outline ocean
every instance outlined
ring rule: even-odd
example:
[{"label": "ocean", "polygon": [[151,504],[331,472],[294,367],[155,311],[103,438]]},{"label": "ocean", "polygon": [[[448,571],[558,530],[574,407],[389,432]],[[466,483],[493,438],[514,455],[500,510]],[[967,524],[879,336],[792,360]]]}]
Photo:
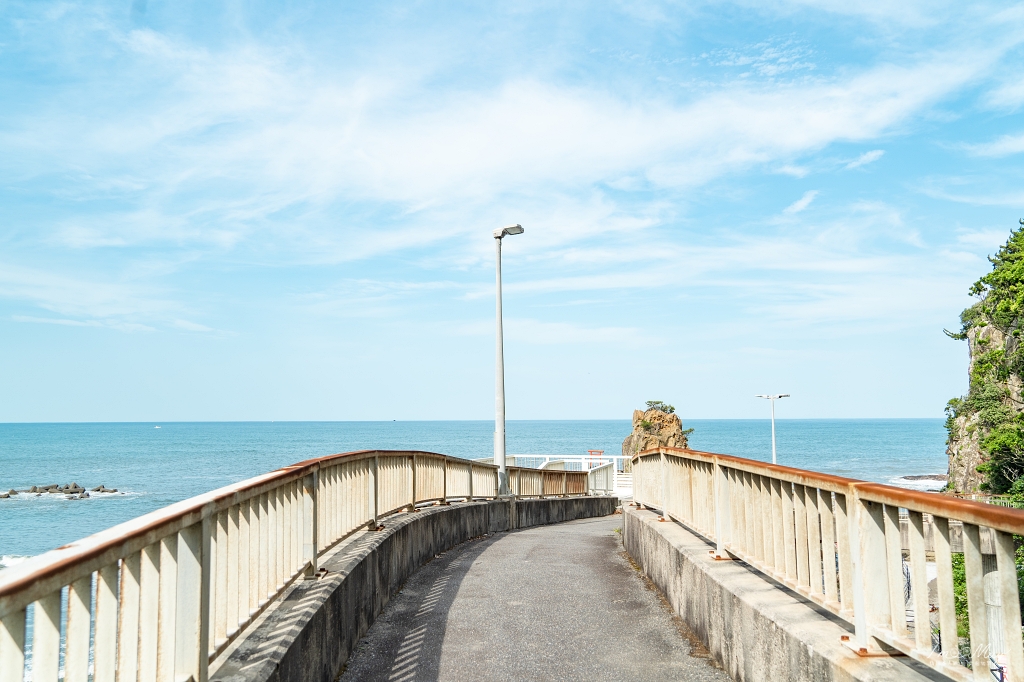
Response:
[{"label": "ocean", "polygon": [[[493,421],[394,422],[303,422],[0,424],[0,492],[37,485],[75,482],[89,489],[101,485],[119,490],[115,495],[95,495],[85,500],[67,500],[60,495],[20,496],[0,500],[0,568],[172,503],[304,459],[360,449],[416,449],[470,458],[492,455]],[[903,475],[946,473],[945,434],[942,419],[776,420],[779,464],[878,482],[921,487],[936,485],[902,480]],[[632,426],[628,420],[594,420],[590,421],[508,421],[507,426],[508,454],[584,454],[591,448],[617,455]],[[767,461],[771,459],[770,420],[684,420],[684,426],[695,428],[689,443],[693,448]]]}]

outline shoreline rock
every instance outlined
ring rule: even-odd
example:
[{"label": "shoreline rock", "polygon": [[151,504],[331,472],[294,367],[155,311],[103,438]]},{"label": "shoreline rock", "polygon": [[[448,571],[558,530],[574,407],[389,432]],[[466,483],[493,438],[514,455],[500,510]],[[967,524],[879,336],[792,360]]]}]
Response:
[{"label": "shoreline rock", "polygon": [[33,485],[24,490],[10,489],[6,492],[0,492],[0,499],[8,499],[23,493],[39,497],[45,494],[52,494],[63,495],[68,499],[87,499],[91,497],[91,493],[113,494],[118,493],[118,489],[109,489],[102,484],[89,490],[75,482],[72,482],[64,485],[54,484],[39,486]]}]

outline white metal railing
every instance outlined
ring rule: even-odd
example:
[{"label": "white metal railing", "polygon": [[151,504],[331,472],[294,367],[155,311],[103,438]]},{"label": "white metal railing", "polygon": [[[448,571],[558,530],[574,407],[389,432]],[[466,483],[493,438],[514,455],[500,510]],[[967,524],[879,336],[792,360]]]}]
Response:
[{"label": "white metal railing", "polygon": [[[1024,535],[1024,512],[932,493],[913,491],[724,455],[670,448],[642,452],[632,460],[635,503],[656,509],[716,543],[717,558],[737,557],[853,624],[855,635],[845,643],[860,655],[875,655],[890,647],[958,680],[1024,680],[1024,655],[1014,535]],[[961,550],[967,608],[957,612],[954,572],[955,550]],[[929,599],[929,572],[935,573],[937,598]],[[966,623],[970,637],[958,637],[958,626]]]},{"label": "white metal railing", "polygon": [[[626,463],[631,459],[627,456],[615,455],[602,455],[515,454],[507,456],[506,460],[509,466],[518,466],[536,468],[544,470],[590,471],[596,468],[610,466],[611,486],[607,490],[618,494],[623,497],[632,497],[632,475],[624,471]],[[493,463],[493,457],[483,457],[473,461]]]},{"label": "white metal railing", "polygon": [[[0,572],[0,682],[22,682],[27,672],[26,658],[30,655],[32,682],[56,682],[62,675],[65,682],[180,682],[207,682],[210,665],[295,579],[316,577],[319,556],[359,529],[378,527],[380,518],[428,502],[497,497],[497,473],[492,465],[425,452],[361,451],[306,461],[180,502],[31,559]],[[508,471],[515,496],[582,495],[589,491],[586,472],[542,471],[512,467]],[[27,623],[33,621],[29,651]]]},{"label": "white metal railing", "polygon": [[614,462],[610,462],[593,468],[587,471],[588,479],[588,489],[591,494],[612,494],[616,489],[616,471]]}]

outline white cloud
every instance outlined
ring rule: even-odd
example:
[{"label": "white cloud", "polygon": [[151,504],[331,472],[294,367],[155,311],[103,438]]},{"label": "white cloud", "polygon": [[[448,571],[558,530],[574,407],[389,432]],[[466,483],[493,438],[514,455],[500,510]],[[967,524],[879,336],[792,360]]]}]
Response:
[{"label": "white cloud", "polygon": [[[992,60],[990,55],[960,52],[936,53],[904,66],[882,65],[850,75],[768,87],[737,81],[724,83],[682,104],[654,97],[636,101],[591,87],[570,87],[523,77],[484,91],[440,90],[389,74],[363,74],[356,78],[319,72],[275,54],[248,49],[225,55],[184,47],[150,31],[134,31],[123,42],[147,68],[145,76],[169,81],[160,99],[125,103],[123,110],[100,121],[85,115],[69,116],[62,106],[7,128],[0,140],[6,150],[56,168],[85,168],[94,176],[118,178],[147,187],[136,210],[64,226],[57,239],[73,247],[109,246],[170,241],[229,248],[274,225],[281,212],[300,210],[304,219],[288,223],[294,247],[318,253],[326,241],[356,258],[410,246],[405,236],[350,224],[343,233],[322,227],[333,201],[400,207],[435,216],[459,206],[454,224],[466,225],[466,213],[508,196],[546,191],[554,195],[578,192],[601,182],[627,190],[694,187],[733,172],[782,163],[779,172],[799,176],[807,171],[785,161],[835,142],[868,140],[902,124],[978,76]],[[423,244],[457,231],[410,231],[406,236]]]},{"label": "white cloud", "polygon": [[1013,70],[1009,79],[1005,83],[989,92],[984,99],[986,104],[992,108],[1001,109],[1015,109],[1024,103],[1024,79],[1019,71]]},{"label": "white cloud", "polygon": [[816,190],[812,190],[804,193],[802,197],[784,209],[782,213],[789,215],[798,213],[806,209],[813,201],[819,192]]},{"label": "white cloud", "polygon": [[137,323],[126,322],[115,320],[79,320],[63,318],[48,318],[32,316],[14,315],[11,319],[15,321],[42,324],[47,324],[63,326],[86,327],[106,327],[126,332],[149,332],[156,331],[152,326]]},{"label": "white cloud", "polygon": [[789,175],[798,178],[803,178],[809,173],[809,169],[805,167],[789,164],[777,168],[775,172],[779,174]]},{"label": "white cloud", "polygon": [[185,320],[178,319],[173,321],[173,325],[174,327],[188,331],[201,332],[210,332],[215,330],[207,326]]},{"label": "white cloud", "polygon": [[31,316],[19,316],[18,321],[79,326],[101,326],[126,331],[153,331],[155,324],[172,322],[170,316],[182,306],[146,285],[135,282],[123,282],[77,276],[40,269],[0,263],[0,298],[26,302],[62,316],[58,318]]},{"label": "white cloud", "polygon": [[861,154],[858,158],[851,161],[845,165],[845,169],[854,169],[871,163],[881,158],[885,154],[884,150],[873,150]]},{"label": "white cloud", "polygon": [[993,253],[1002,245],[1006,242],[1009,234],[1009,229],[997,229],[977,230],[964,231],[958,234],[956,238],[957,242],[966,246],[977,249],[983,249]]},{"label": "white cloud", "polygon": [[938,199],[978,206],[1000,206],[1018,209],[1024,208],[1024,192],[1016,189],[998,189],[991,186],[992,182],[972,182],[964,178],[948,177],[950,178],[929,178],[921,184],[920,190],[924,195]]},{"label": "white cloud", "polygon": [[[650,332],[638,328],[609,326],[586,326],[563,322],[550,322],[527,318],[504,318],[503,327],[507,339],[520,343],[547,345],[570,344],[574,345],[587,344],[618,345],[635,347],[660,343]],[[494,321],[480,321],[457,326],[458,332],[464,335],[481,336],[494,335]]]},{"label": "white cloud", "polygon": [[1005,135],[989,143],[973,144],[968,144],[963,146],[969,153],[975,156],[988,157],[1002,157],[1024,152],[1024,133],[1015,135]]}]

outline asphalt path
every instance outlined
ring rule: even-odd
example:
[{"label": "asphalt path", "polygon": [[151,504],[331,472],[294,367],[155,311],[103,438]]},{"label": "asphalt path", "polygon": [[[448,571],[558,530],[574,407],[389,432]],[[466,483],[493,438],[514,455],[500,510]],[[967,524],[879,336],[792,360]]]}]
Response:
[{"label": "asphalt path", "polygon": [[356,648],[341,677],[342,681],[406,682],[414,680],[617,680],[633,682],[671,680],[728,680],[658,593],[633,567],[623,552],[619,533],[621,514],[496,534],[468,542],[436,558],[418,571],[387,605]]}]

